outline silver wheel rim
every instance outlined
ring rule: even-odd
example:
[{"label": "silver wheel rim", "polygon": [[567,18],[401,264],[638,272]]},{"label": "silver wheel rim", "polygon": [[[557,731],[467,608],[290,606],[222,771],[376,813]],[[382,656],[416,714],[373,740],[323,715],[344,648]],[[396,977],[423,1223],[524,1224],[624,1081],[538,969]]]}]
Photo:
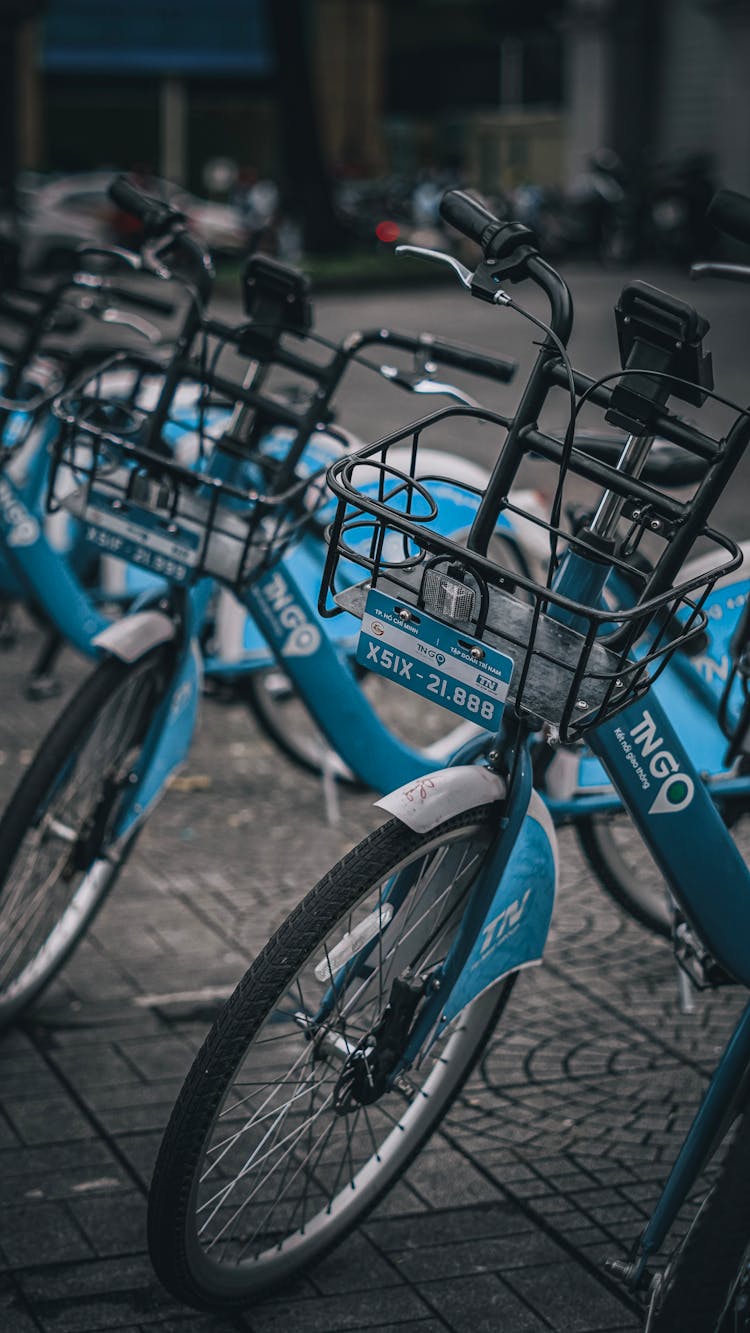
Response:
[{"label": "silver wheel rim", "polygon": [[[309,956],[254,1034],[217,1111],[201,1151],[188,1206],[185,1237],[190,1268],[205,1288],[246,1295],[291,1275],[338,1239],[396,1178],[419,1143],[439,1117],[460,1082],[497,1003],[496,989],[484,993],[461,1015],[448,1035],[429,1053],[420,1070],[407,1072],[408,1093],[395,1088],[370,1106],[337,1116],[331,1106],[344,1055],[326,1057],[316,1064],[302,1028],[287,1005],[296,1004],[296,1015],[309,1014]],[[424,899],[419,918],[401,918],[400,934],[412,949],[415,935],[427,919],[434,936],[447,912],[445,933],[434,947],[441,948],[450,937],[480,857],[474,826],[421,849],[403,864],[439,859],[441,849],[473,844],[474,866],[465,861],[459,872],[443,863],[443,878],[453,882],[441,901]],[[340,1043],[343,1017],[350,1049],[365,1034],[347,1021],[364,1010],[365,1004],[344,1014],[332,1013],[324,1038],[328,1044]],[[362,904],[374,900],[371,888],[347,916],[347,935],[367,915]],[[386,928],[381,932],[385,966],[392,947],[399,966],[406,954]],[[341,921],[313,954],[318,963],[341,936]],[[260,1076],[264,1059],[279,1060],[274,1092],[269,1079]],[[360,1000],[373,995],[372,980],[360,982]],[[400,913],[409,912],[419,900],[410,894]],[[272,1045],[282,1046],[294,1054],[278,1058]],[[343,993],[341,1004],[347,1006],[353,985]],[[242,1108],[252,1106],[250,1118]]]}]

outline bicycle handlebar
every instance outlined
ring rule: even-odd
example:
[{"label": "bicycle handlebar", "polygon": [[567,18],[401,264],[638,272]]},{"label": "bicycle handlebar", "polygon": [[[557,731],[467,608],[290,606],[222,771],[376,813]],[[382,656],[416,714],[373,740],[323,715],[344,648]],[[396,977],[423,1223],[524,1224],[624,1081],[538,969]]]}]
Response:
[{"label": "bicycle handlebar", "polygon": [[171,248],[181,252],[194,272],[197,294],[201,305],[205,305],[212,289],[214,272],[209,253],[188,233],[184,214],[170,204],[146,195],[123,176],[118,176],[110,183],[109,197],[122,209],[135,217],[142,223],[146,242],[141,251],[143,266],[159,277],[166,279],[175,276],[170,267],[162,262],[163,252]]},{"label": "bicycle handlebar", "polygon": [[750,282],[750,266],[741,264],[707,261],[702,261],[691,264],[690,277],[694,279],[710,277],[742,282]]},{"label": "bicycle handlebar", "polygon": [[184,215],[168,203],[145,194],[136,187],[124,176],[120,175],[113,180],[108,191],[110,198],[119,208],[135,217],[142,223],[145,235],[150,238],[166,235],[177,225],[185,222]]},{"label": "bicycle handlebar", "polygon": [[347,357],[355,356],[363,347],[373,345],[386,345],[395,347],[401,350],[424,354],[428,360],[504,383],[511,382],[517,370],[517,361],[513,358],[502,356],[491,356],[476,349],[457,343],[452,343],[428,334],[412,335],[382,328],[353,333],[348,336],[343,345]]},{"label": "bicycle handlebar", "polygon": [[73,275],[72,285],[74,289],[130,303],[154,314],[166,317],[174,314],[174,303],[154,295],[121,285],[104,275],[80,272]]},{"label": "bicycle handlebar", "polygon": [[706,218],[725,234],[750,245],[750,198],[734,191],[720,190],[715,194],[708,207]]},{"label": "bicycle handlebar", "polygon": [[535,234],[522,223],[497,219],[479,202],[463,191],[450,190],[443,195],[440,205],[441,216],[469,239],[480,245],[486,261],[483,272],[482,266],[475,272],[471,285],[472,294],[489,301],[508,303],[510,299],[498,284],[529,278],[545,292],[550,303],[551,317],[549,326],[556,339],[565,345],[572,331],[573,311],[570,293],[564,280],[540,255]]},{"label": "bicycle handlebar", "polygon": [[440,213],[442,218],[469,239],[476,242],[486,254],[488,247],[502,225],[499,220],[474,198],[463,191],[457,190],[450,190],[443,195],[440,205]]}]

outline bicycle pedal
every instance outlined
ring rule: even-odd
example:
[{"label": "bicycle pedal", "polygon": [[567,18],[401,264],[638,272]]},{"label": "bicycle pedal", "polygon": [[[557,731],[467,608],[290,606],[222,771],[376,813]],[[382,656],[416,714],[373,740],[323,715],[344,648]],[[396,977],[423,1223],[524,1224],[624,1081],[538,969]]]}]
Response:
[{"label": "bicycle pedal", "polygon": [[58,677],[47,675],[32,678],[27,681],[24,693],[26,698],[31,701],[42,701],[58,697],[62,692],[62,686]]}]

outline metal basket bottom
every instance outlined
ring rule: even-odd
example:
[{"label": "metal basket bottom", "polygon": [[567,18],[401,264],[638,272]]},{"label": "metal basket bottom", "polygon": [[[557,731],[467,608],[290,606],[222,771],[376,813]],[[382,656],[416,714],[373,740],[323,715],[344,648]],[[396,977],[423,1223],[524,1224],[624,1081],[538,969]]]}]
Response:
[{"label": "metal basket bottom", "polygon": [[[481,641],[511,658],[515,663],[506,698],[506,704],[516,704],[521,689],[523,712],[558,727],[571,708],[571,692],[575,684],[575,697],[572,701],[572,726],[593,719],[616,680],[615,691],[607,702],[607,714],[615,709],[617,696],[621,694],[623,705],[634,697],[634,672],[643,676],[637,692],[645,691],[649,682],[645,670],[637,664],[623,661],[623,656],[595,642],[587,656],[586,669],[577,682],[585,636],[542,613],[534,625],[533,607],[493,585],[488,590],[489,604]],[[395,582],[382,572],[377,581],[377,591],[418,612],[425,609],[419,598],[423,575],[419,568],[410,571],[402,567]],[[367,597],[372,585],[367,581],[336,593],[335,601],[343,609],[361,619],[364,614]],[[478,634],[473,621],[451,620],[451,627],[473,638]]]},{"label": "metal basket bottom", "polygon": [[[212,499],[195,495],[180,488],[176,504],[159,505],[159,481],[139,477],[144,492],[142,505],[128,491],[132,481],[132,469],[116,468],[92,485],[80,485],[63,494],[58,486],[56,502],[86,525],[85,538],[100,549],[179,582],[187,582],[201,573],[235,585],[247,581],[268,562],[270,538],[279,539],[279,518],[256,520]],[[290,539],[293,533],[294,517],[290,514]]]}]

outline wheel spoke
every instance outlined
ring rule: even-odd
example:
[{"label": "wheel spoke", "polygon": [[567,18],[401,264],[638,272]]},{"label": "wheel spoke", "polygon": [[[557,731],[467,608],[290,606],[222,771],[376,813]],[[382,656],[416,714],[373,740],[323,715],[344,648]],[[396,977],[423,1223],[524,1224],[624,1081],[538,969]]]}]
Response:
[{"label": "wheel spoke", "polygon": [[[447,954],[458,929],[467,893],[488,843],[491,810],[483,810],[443,833],[430,833],[403,853],[404,831],[389,824],[370,839],[382,839],[383,849],[368,886],[352,891],[348,857],[334,870],[339,885],[326,883],[322,906],[308,899],[254,965],[233,1002],[234,1019],[215,1028],[191,1096],[211,1097],[210,1124],[197,1160],[192,1156],[190,1186],[167,1204],[158,1184],[165,1167],[157,1166],[150,1207],[161,1218],[152,1235],[172,1229],[175,1211],[188,1209],[187,1230],[179,1223],[197,1267],[219,1286],[230,1271],[233,1292],[262,1291],[266,1273],[280,1279],[348,1227],[402,1169],[411,1153],[440,1119],[485,1037],[498,1000],[487,994],[471,1008],[474,1018],[439,1034],[424,1057],[403,1070],[391,1038],[399,1029],[398,1012],[387,1007],[404,1002],[392,982],[403,974],[417,978]],[[189,1115],[175,1111],[175,1129],[166,1152],[175,1183],[186,1169],[179,1139],[189,1126]],[[217,1107],[210,1089],[213,1070],[229,1071],[223,1044],[230,1041],[234,1060]],[[400,903],[386,921],[385,902],[402,874]],[[349,957],[347,938],[363,941]],[[253,989],[252,972],[260,967],[258,989]],[[307,960],[292,968],[289,957]],[[414,1017],[401,1029],[406,1038]],[[237,1062],[237,1044],[245,1051]]]}]

